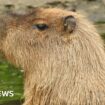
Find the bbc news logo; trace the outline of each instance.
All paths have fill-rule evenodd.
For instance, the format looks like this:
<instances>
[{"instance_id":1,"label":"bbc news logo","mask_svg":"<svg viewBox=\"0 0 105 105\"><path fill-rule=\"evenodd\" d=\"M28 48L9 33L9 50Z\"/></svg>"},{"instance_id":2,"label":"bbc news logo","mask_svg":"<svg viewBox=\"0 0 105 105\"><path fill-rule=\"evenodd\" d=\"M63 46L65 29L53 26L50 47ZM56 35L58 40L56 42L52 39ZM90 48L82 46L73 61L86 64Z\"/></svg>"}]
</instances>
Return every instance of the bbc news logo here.
<instances>
[{"instance_id":1,"label":"bbc news logo","mask_svg":"<svg viewBox=\"0 0 105 105\"><path fill-rule=\"evenodd\" d=\"M0 91L0 97L13 97L14 95L14 91Z\"/></svg>"}]
</instances>

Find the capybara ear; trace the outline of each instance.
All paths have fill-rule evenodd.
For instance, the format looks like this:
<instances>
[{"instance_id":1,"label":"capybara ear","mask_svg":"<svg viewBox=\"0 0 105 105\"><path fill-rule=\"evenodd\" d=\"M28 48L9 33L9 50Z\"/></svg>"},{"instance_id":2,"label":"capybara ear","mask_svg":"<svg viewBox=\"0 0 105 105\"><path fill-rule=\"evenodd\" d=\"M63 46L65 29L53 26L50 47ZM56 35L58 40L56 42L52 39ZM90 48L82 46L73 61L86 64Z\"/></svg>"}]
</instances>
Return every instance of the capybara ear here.
<instances>
[{"instance_id":1,"label":"capybara ear","mask_svg":"<svg viewBox=\"0 0 105 105\"><path fill-rule=\"evenodd\" d=\"M69 31L67 32L71 33L75 30L76 24L76 18L75 20L74 16L70 15L68 17L67 15L64 19L64 31Z\"/></svg>"}]
</instances>

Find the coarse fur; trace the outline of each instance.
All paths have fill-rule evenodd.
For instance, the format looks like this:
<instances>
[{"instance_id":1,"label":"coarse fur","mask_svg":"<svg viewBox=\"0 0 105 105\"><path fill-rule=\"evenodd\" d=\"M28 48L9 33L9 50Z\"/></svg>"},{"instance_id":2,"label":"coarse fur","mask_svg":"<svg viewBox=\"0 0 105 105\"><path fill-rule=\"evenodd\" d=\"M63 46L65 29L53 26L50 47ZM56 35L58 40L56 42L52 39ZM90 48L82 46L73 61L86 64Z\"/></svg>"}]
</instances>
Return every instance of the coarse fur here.
<instances>
[{"instance_id":1,"label":"coarse fur","mask_svg":"<svg viewBox=\"0 0 105 105\"><path fill-rule=\"evenodd\" d=\"M25 76L25 88L24 86L25 91L24 93L25 97L25 101L23 105L105 105L105 58L104 45L102 40L100 36L97 32L93 25L89 22L82 16L80 14L69 11L58 9L44 9L37 9L31 14L26 16L22 16L18 19L13 19L13 21L8 23L6 26L7 31L5 37L2 41L2 45L1 49L5 54L8 60L23 68ZM76 26L73 32L69 34L69 32L64 30L63 22L63 18L70 15L72 15L76 20ZM43 31L37 29L33 29L32 24L43 23L47 24L49 28Z\"/></svg>"}]
</instances>

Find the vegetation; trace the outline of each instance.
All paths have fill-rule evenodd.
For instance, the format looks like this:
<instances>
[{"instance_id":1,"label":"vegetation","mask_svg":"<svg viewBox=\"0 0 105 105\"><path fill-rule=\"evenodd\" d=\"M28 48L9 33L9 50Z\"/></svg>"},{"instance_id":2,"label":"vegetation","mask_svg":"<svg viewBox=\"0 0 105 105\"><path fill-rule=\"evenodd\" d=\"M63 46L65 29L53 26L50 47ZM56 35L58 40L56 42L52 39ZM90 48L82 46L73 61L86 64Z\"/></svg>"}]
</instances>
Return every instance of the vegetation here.
<instances>
[{"instance_id":1,"label":"vegetation","mask_svg":"<svg viewBox=\"0 0 105 105\"><path fill-rule=\"evenodd\" d=\"M15 105L14 102L17 103L17 102L14 101L17 101L18 99L18 104L23 98L23 74L21 70L18 70L21 68L17 68L12 65L8 62L6 61L2 55L1 53L0 56L0 91L13 91L14 95L13 97L8 96L6 97L0 96L0 105L7 105L5 104L2 103L6 103L12 101L10 102L14 104L12 105ZM8 105L10 104L6 104Z\"/></svg>"}]
</instances>

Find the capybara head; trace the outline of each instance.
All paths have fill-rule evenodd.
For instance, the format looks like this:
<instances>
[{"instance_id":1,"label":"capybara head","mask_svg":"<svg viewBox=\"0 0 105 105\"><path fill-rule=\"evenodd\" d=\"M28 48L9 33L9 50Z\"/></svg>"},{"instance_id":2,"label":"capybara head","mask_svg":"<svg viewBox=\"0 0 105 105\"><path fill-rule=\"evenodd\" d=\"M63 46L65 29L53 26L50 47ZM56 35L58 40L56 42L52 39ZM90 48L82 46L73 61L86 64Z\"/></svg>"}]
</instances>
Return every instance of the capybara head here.
<instances>
[{"instance_id":1,"label":"capybara head","mask_svg":"<svg viewBox=\"0 0 105 105\"><path fill-rule=\"evenodd\" d=\"M25 72L25 96L26 100L24 105L104 105L105 103L105 55L103 46L103 42L92 24L84 17L75 12L58 9L49 9L37 8L30 13L26 15L11 14L12 20L6 23L6 32L1 45L1 49L4 53L6 55L7 59L19 66L23 68Z\"/></svg>"},{"instance_id":2,"label":"capybara head","mask_svg":"<svg viewBox=\"0 0 105 105\"><path fill-rule=\"evenodd\" d=\"M94 35L91 35L92 32L96 30L83 18L83 17L78 14L71 11L67 11L59 9L39 9L37 8L30 13L25 15L16 14L14 13L10 13L12 19L8 19L10 20L5 23L5 21L1 20L1 26L3 31L1 35L0 36L3 37L4 40L2 40L3 44L1 47L1 50L4 51L7 58L11 58L8 60L10 60L18 64L23 66L22 60L24 57L22 56L31 56L31 54L32 53L36 53L36 57L41 56L43 56L45 59L45 56L50 54L51 53L56 53L55 55L57 56L57 52L60 55L62 51L61 52L59 51L64 49L63 48L72 46L75 42L78 47L78 43L75 41L78 40L78 41L82 39L85 41L88 36L90 40L92 36L95 40ZM30 54L30 55L26 55L26 53L29 54ZM9 20L5 18L4 20ZM91 43L94 43L94 39L93 42ZM28 58L26 61L29 60Z\"/></svg>"},{"instance_id":3,"label":"capybara head","mask_svg":"<svg viewBox=\"0 0 105 105\"><path fill-rule=\"evenodd\" d=\"M75 35L78 29L77 30L78 24L78 20L76 14L72 12L58 9L44 9L40 8L42 9L36 9L30 13L25 15L21 15L13 13L10 13L11 19L7 22L3 21L2 24L5 26L0 26L4 29L3 32L5 32L5 36L4 33L0 35L5 39L1 41L3 42L3 44L1 48L3 48L0 50L2 50L7 54L5 54L11 61L21 65L24 64L20 60L19 63L17 59L22 59L23 59L22 52L25 57L25 52L27 53L29 52L31 55L35 49L36 56L41 55L42 56L44 57L45 55L44 54L50 54L51 51L52 53L53 48L59 46L59 47L63 46L68 43L71 43L71 40L77 36ZM30 47L32 49L30 50ZM28 52L27 51L25 50L28 50ZM4 20L6 20L5 18ZM32 52L31 51L32 50L33 50ZM42 54L40 54L41 52ZM17 56L18 58L16 58ZM7 51L8 50L10 51ZM45 52L46 50L46 53ZM38 55L37 54L38 52Z\"/></svg>"}]
</instances>

